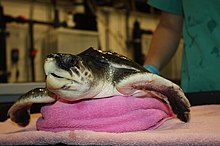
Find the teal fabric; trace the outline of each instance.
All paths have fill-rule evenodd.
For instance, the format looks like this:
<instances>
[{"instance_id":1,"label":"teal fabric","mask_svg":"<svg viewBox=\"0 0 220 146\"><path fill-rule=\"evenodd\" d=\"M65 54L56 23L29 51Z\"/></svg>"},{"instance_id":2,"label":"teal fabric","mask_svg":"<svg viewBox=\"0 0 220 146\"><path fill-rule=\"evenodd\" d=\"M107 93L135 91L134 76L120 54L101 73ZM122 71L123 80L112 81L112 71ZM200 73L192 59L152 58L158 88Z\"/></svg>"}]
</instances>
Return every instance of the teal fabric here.
<instances>
[{"instance_id":1,"label":"teal fabric","mask_svg":"<svg viewBox=\"0 0 220 146\"><path fill-rule=\"evenodd\" d=\"M148 4L152 5L151 6L166 12L172 13L178 15L183 15L182 10L182 2L179 0L148 0Z\"/></svg>"},{"instance_id":2,"label":"teal fabric","mask_svg":"<svg viewBox=\"0 0 220 146\"><path fill-rule=\"evenodd\" d=\"M161 10L183 16L184 20L183 33L184 41L183 58L182 62L181 81L181 85L184 91L187 92L213 91L220 90L220 10L219 8L220 4L220 0L209 0L211 1L203 0L148 0L149 4Z\"/></svg>"}]
</instances>

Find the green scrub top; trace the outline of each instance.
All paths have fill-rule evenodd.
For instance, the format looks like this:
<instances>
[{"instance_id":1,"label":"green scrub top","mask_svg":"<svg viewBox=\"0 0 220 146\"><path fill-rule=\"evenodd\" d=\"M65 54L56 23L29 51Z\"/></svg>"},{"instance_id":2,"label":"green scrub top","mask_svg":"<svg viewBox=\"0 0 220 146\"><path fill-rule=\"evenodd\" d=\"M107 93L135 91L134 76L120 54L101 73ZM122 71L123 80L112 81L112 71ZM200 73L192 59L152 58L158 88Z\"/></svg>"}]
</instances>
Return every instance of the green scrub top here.
<instances>
[{"instance_id":1,"label":"green scrub top","mask_svg":"<svg viewBox=\"0 0 220 146\"><path fill-rule=\"evenodd\" d=\"M185 92L192 92L215 91L220 91L220 10L219 8L220 4L220 0L157 0L148 0L148 4L163 11L171 13L182 16L184 19L183 29L184 45L182 57L181 86Z\"/></svg>"}]
</instances>

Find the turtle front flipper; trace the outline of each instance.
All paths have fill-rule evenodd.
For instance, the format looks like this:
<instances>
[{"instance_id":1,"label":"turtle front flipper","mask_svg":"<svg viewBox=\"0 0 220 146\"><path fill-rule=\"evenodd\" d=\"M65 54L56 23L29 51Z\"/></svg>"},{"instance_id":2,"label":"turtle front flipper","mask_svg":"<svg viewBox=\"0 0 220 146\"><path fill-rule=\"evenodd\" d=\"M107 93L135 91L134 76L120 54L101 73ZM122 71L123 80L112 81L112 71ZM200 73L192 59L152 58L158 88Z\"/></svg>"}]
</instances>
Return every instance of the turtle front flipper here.
<instances>
[{"instance_id":1,"label":"turtle front flipper","mask_svg":"<svg viewBox=\"0 0 220 146\"><path fill-rule=\"evenodd\" d=\"M55 101L56 99L52 97L54 95L44 88L37 88L32 90L31 90L25 94L20 97L10 108L8 112L8 114L11 120L19 125L24 127L24 126L28 125L30 118L30 109L32 104L35 103L50 103Z\"/></svg>"},{"instance_id":2,"label":"turtle front flipper","mask_svg":"<svg viewBox=\"0 0 220 146\"><path fill-rule=\"evenodd\" d=\"M147 72L143 73L139 73L130 75L126 77L118 83L116 85L117 90L121 93L125 95L134 95L132 96L140 95L144 95L146 92L146 95L153 92L154 93L158 93L158 97L160 96L165 101L166 101L171 108L174 113L175 114L176 114L179 119L185 122L188 122L190 118L190 104L188 100L179 86L172 82L160 76L150 73Z\"/></svg>"}]
</instances>

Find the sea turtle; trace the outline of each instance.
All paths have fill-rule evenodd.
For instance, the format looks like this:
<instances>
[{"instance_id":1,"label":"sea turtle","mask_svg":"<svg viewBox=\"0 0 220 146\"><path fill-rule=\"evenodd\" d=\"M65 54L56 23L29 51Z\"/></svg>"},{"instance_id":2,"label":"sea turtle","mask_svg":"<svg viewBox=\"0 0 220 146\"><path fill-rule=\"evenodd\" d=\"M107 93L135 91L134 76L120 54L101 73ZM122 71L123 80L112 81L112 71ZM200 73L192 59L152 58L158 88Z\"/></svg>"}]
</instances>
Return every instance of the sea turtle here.
<instances>
[{"instance_id":1,"label":"sea turtle","mask_svg":"<svg viewBox=\"0 0 220 146\"><path fill-rule=\"evenodd\" d=\"M58 100L73 101L85 99L101 98L105 98L118 95L127 96L133 96L142 98L146 96L148 97L159 98L166 102L169 106L179 119L185 122L189 122L190 112L190 104L180 87L174 83L158 75L149 72L144 68L126 57L113 52L107 51L106 52L90 48L76 55L56 53L56 54L49 54L45 60L44 68L46 76L46 87L33 89L22 96L15 102L9 110L8 113L12 121L16 122L19 126L25 126L29 123L30 115L30 108L33 103L52 103Z\"/></svg>"}]
</instances>

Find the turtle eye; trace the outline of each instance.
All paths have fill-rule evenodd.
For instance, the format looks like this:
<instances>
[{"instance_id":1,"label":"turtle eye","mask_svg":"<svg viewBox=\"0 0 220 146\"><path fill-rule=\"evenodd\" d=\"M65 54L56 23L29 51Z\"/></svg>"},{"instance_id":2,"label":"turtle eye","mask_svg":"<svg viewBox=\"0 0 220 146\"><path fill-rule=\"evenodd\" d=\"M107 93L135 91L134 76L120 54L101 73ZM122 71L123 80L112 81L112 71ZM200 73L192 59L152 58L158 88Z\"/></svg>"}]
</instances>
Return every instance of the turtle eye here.
<instances>
[{"instance_id":1,"label":"turtle eye","mask_svg":"<svg viewBox=\"0 0 220 146\"><path fill-rule=\"evenodd\" d=\"M57 66L64 70L69 71L71 67L76 66L80 65L79 64L79 62L80 58L78 56L67 54L63 54L60 56L55 58L56 60Z\"/></svg>"},{"instance_id":2,"label":"turtle eye","mask_svg":"<svg viewBox=\"0 0 220 146\"><path fill-rule=\"evenodd\" d=\"M78 57L71 55L64 55L66 56L62 56L62 61L64 65L69 65L73 66L77 63L77 59L76 58Z\"/></svg>"},{"instance_id":3,"label":"turtle eye","mask_svg":"<svg viewBox=\"0 0 220 146\"><path fill-rule=\"evenodd\" d=\"M102 56L103 57L97 56L94 57L95 60L100 62L103 63L108 64L109 63L107 59Z\"/></svg>"}]
</instances>

